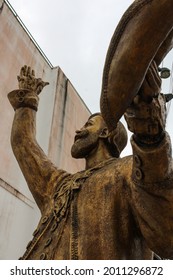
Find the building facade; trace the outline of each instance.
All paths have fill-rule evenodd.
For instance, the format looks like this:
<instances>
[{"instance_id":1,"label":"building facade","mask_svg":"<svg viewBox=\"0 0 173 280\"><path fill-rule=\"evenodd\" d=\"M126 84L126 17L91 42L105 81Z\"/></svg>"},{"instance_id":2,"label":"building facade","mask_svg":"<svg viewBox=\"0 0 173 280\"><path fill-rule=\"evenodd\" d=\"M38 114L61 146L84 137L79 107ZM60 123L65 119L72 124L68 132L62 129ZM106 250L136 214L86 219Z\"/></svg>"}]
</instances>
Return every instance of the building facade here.
<instances>
[{"instance_id":1,"label":"building facade","mask_svg":"<svg viewBox=\"0 0 173 280\"><path fill-rule=\"evenodd\" d=\"M7 94L11 91L17 88L17 76L22 66L27 65L31 66L35 71L36 75L44 80L49 82L49 86L45 87L41 95L39 107L37 114L37 141L54 164L61 168L73 173L84 168L84 161L72 159L70 151L74 138L75 130L80 128L89 116L90 112L76 91L71 83L59 67L53 67L27 30L10 5L5 1L0 0L0 32L1 36L0 47L0 136L0 259L18 259L25 250L27 243L32 238L32 233L37 224L40 217L40 213L28 188L12 151L10 141L11 128L14 115L14 112L7 98Z\"/></svg>"}]
</instances>

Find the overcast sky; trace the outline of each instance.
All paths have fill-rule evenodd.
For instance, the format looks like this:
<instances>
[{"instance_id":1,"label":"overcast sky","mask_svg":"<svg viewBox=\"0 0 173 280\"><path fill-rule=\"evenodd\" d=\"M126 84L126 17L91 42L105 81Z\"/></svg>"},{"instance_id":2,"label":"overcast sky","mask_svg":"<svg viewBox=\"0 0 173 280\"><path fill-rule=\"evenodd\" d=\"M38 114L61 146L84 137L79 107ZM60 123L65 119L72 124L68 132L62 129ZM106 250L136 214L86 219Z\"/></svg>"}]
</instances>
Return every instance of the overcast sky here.
<instances>
[{"instance_id":1,"label":"overcast sky","mask_svg":"<svg viewBox=\"0 0 173 280\"><path fill-rule=\"evenodd\" d=\"M50 61L55 66L60 66L91 111L94 112L99 110L99 101L101 88L101 84L104 62L109 43L114 30L122 15L127 8L133 1L131 0L43 0L8 0L11 4L33 36Z\"/></svg>"},{"instance_id":2,"label":"overcast sky","mask_svg":"<svg viewBox=\"0 0 173 280\"><path fill-rule=\"evenodd\" d=\"M99 111L99 104L102 80L102 73L106 54L110 40L117 25L124 12L133 1L131 0L8 0L30 32L50 61L55 67L59 65L78 92L92 113ZM172 51L164 62L163 66L172 67L173 55ZM166 93L171 90L170 80L169 78L165 84L164 80L164 92ZM173 108L170 109L171 113L173 119ZM171 127L171 122L169 120L169 127Z\"/></svg>"}]
</instances>

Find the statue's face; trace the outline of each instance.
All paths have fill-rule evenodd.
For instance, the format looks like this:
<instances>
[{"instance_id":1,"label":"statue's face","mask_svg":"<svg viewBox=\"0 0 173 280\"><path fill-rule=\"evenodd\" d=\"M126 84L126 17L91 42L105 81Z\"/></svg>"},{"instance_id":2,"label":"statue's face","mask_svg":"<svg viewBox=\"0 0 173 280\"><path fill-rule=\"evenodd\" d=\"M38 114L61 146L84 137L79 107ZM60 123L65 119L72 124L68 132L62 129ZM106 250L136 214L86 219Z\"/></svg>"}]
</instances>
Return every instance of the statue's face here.
<instances>
[{"instance_id":1,"label":"statue's face","mask_svg":"<svg viewBox=\"0 0 173 280\"><path fill-rule=\"evenodd\" d=\"M72 147L71 152L72 157L77 158L86 158L93 150L97 149L97 148L99 141L99 136L101 131L103 127L103 123L104 123L102 118L100 115L96 115L87 121L85 125L79 130L76 131L76 134L74 139L74 143Z\"/></svg>"}]
</instances>

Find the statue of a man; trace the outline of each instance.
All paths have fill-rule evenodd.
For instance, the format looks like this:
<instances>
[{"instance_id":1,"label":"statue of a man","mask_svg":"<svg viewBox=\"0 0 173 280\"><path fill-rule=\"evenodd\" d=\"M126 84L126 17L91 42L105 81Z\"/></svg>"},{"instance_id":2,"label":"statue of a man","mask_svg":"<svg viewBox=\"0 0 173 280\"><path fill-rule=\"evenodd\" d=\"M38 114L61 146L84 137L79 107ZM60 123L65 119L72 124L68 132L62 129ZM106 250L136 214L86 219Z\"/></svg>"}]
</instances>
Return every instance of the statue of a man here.
<instances>
[{"instance_id":1,"label":"statue of a man","mask_svg":"<svg viewBox=\"0 0 173 280\"><path fill-rule=\"evenodd\" d=\"M15 115L12 130L11 140L13 151L38 206L42 216L37 228L33 234L33 239L28 245L22 259L48 259L61 260L74 259L87 260L92 259L96 260L101 259L117 260L126 259L153 259L153 252L164 258L173 258L173 177L171 153L171 145L169 136L165 130L165 120L166 113L164 96L160 92L160 79L154 62L149 69L140 93L134 100L125 115L128 126L133 133L131 141L133 152L132 156L121 158L119 156L127 141L126 131L122 124L118 123L114 135L110 135L106 124L100 113L92 115L81 129L77 131L72 148L72 156L76 158L85 158L86 164L86 169L75 174L71 174L54 166L39 146L35 137L35 121L38 102L38 95L46 84L40 79L36 79L34 71L25 65L22 69L18 78L19 84L19 89L12 91L8 96L15 111ZM142 95L147 92L147 101ZM149 100L149 96L154 96Z\"/></svg>"}]
</instances>

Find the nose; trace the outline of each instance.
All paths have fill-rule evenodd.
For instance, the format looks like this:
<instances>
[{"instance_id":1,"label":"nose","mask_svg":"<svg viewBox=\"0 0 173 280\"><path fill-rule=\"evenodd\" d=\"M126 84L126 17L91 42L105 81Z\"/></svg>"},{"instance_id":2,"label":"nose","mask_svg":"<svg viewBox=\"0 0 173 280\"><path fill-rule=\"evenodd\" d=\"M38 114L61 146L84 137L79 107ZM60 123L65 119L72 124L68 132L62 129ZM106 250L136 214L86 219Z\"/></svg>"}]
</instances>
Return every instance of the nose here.
<instances>
[{"instance_id":1,"label":"nose","mask_svg":"<svg viewBox=\"0 0 173 280\"><path fill-rule=\"evenodd\" d=\"M76 134L78 134L82 132L83 128L84 127L80 128L80 129L75 131Z\"/></svg>"}]
</instances>

